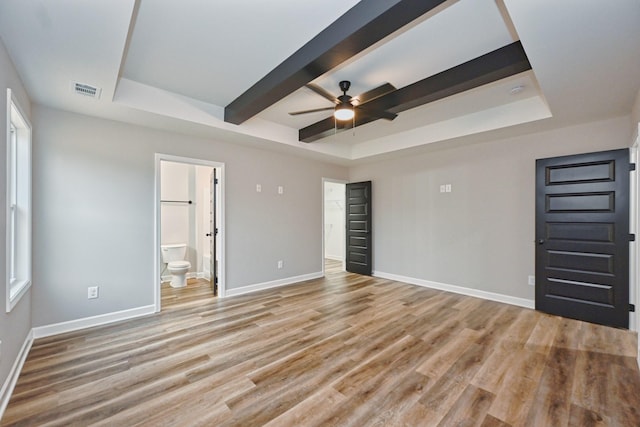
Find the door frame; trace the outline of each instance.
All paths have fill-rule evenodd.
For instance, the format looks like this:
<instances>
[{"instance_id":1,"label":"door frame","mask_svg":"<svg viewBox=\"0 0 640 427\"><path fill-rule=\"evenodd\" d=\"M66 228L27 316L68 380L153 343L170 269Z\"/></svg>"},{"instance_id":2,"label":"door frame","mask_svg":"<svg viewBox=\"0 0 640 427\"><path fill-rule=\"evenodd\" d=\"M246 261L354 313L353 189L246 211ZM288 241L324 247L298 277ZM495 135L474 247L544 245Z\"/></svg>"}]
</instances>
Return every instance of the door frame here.
<instances>
[{"instance_id":1,"label":"door frame","mask_svg":"<svg viewBox=\"0 0 640 427\"><path fill-rule=\"evenodd\" d=\"M630 162L636 165L636 170L630 172L630 233L635 234L637 239L630 244L630 300L635 304L636 312L630 312L630 329L640 332L640 317L637 313L640 308L640 251L638 250L639 226L638 216L640 213L640 171L638 171L640 159L640 123L637 124L638 132L634 142L630 149ZM640 366L640 340L638 343L638 363Z\"/></svg>"},{"instance_id":2,"label":"door frame","mask_svg":"<svg viewBox=\"0 0 640 427\"><path fill-rule=\"evenodd\" d=\"M160 153L155 153L155 174L154 209L154 228L155 230L153 242L154 246L152 250L154 254L154 292L155 312L160 312L161 308L161 279L160 275L161 257L160 243L161 239L161 162L166 161L194 165L211 167L219 170L218 182L219 184L217 197L218 201L219 216L218 220L219 224L220 246L218 249L219 263L218 268L218 297L222 298L226 295L225 265L225 211L224 196L225 182L224 178L225 174L224 163L215 161L178 156Z\"/></svg>"},{"instance_id":3,"label":"door frame","mask_svg":"<svg viewBox=\"0 0 640 427\"><path fill-rule=\"evenodd\" d=\"M325 208L325 183L332 183L343 184L345 185L349 183L349 181L336 179L328 178L323 177L321 181L322 212L321 219L321 240L322 244L321 249L321 256L322 276L326 275L325 274ZM345 271L346 267L346 254L344 254L342 262L342 270ZM345 196L346 199L346 193ZM344 238L343 241L344 244Z\"/></svg>"}]
</instances>

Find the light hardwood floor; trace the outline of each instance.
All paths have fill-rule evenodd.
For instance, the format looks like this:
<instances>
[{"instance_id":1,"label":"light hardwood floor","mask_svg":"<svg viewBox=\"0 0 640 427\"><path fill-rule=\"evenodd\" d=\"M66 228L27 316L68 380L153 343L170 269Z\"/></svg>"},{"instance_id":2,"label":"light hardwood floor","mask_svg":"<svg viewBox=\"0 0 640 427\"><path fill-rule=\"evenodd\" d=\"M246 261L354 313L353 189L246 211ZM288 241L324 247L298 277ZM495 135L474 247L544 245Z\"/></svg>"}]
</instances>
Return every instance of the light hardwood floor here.
<instances>
[{"instance_id":1,"label":"light hardwood floor","mask_svg":"<svg viewBox=\"0 0 640 427\"><path fill-rule=\"evenodd\" d=\"M49 426L360 426L640 426L640 376L635 359L636 337L630 332L556 317L508 305L423 288L392 281L339 272L338 263L331 263L325 278L253 294L220 300L212 297L206 281L191 281L186 289L163 289L164 312L153 316L37 340L32 348L0 425Z\"/></svg>"}]
</instances>

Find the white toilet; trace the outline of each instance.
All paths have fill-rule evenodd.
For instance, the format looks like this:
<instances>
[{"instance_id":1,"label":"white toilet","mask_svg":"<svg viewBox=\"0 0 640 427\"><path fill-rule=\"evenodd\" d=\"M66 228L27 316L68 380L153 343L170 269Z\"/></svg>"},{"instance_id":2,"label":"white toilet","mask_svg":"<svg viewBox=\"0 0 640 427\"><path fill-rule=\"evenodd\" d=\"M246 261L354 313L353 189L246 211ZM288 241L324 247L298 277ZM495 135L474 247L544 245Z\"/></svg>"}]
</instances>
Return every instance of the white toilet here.
<instances>
[{"instance_id":1,"label":"white toilet","mask_svg":"<svg viewBox=\"0 0 640 427\"><path fill-rule=\"evenodd\" d=\"M186 261L185 258L187 245L183 243L179 244L175 244L161 245L162 261L167 264L167 269L172 276L170 285L175 288L186 287L186 275L191 267L190 262Z\"/></svg>"}]
</instances>

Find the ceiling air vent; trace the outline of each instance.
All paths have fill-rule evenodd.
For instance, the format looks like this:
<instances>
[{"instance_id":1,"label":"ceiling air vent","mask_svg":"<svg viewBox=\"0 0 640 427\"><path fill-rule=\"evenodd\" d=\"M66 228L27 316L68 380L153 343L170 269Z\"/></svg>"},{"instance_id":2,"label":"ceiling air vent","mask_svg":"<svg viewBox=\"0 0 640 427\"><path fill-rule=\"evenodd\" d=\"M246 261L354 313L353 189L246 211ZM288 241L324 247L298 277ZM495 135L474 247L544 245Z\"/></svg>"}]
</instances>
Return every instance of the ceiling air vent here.
<instances>
[{"instance_id":1,"label":"ceiling air vent","mask_svg":"<svg viewBox=\"0 0 640 427\"><path fill-rule=\"evenodd\" d=\"M98 99L101 93L101 89L90 85L77 82L72 82L72 90L77 94L94 98Z\"/></svg>"}]
</instances>

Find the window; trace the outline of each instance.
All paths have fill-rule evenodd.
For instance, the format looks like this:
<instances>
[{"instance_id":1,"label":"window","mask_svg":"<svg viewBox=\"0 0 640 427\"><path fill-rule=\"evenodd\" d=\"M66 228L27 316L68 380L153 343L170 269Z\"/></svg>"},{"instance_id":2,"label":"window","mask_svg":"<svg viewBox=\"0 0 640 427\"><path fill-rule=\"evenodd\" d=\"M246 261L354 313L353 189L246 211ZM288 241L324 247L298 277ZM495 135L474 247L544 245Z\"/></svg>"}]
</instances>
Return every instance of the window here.
<instances>
[{"instance_id":1,"label":"window","mask_svg":"<svg viewBox=\"0 0 640 427\"><path fill-rule=\"evenodd\" d=\"M7 250L6 265L6 311L10 312L31 285L31 126L19 106L10 89L7 90L7 161L6 216L7 220L6 229Z\"/></svg>"}]
</instances>

